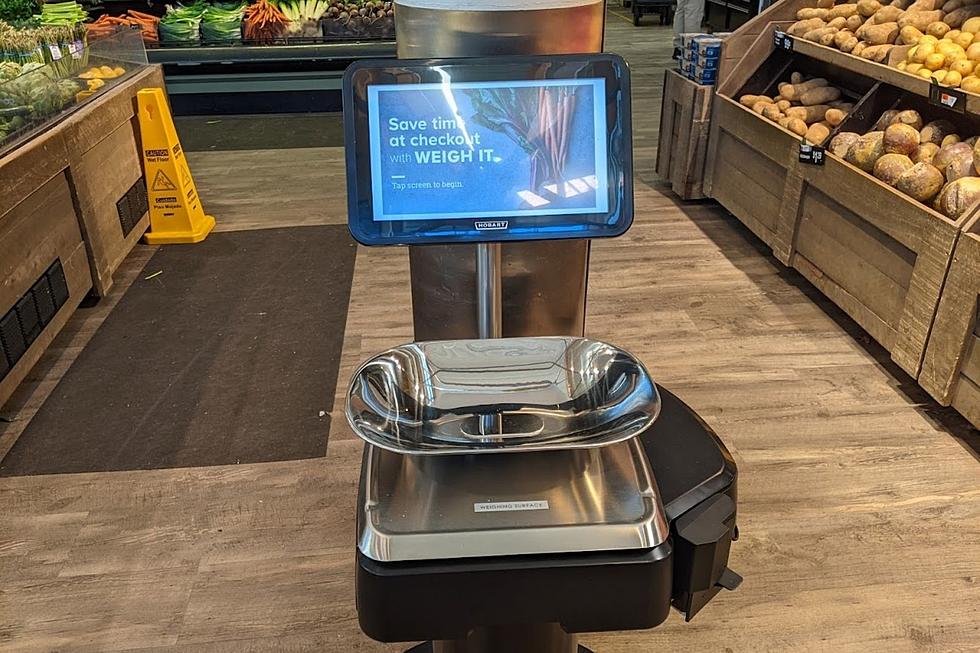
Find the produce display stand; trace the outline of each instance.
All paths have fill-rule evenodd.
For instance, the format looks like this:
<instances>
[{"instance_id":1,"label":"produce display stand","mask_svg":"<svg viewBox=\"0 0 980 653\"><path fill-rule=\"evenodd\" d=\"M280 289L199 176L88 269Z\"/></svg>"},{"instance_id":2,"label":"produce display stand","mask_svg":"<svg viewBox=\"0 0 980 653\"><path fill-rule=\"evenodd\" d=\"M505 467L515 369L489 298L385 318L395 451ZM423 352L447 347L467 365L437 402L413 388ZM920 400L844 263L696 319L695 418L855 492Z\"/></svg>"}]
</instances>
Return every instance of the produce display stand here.
<instances>
[{"instance_id":1,"label":"produce display stand","mask_svg":"<svg viewBox=\"0 0 980 653\"><path fill-rule=\"evenodd\" d=\"M687 200L701 199L705 197L702 187L706 154L713 87L700 85L673 70L666 70L664 78L664 93L660 124L656 168L657 174L670 183L672 190L681 198Z\"/></svg>"},{"instance_id":2,"label":"produce display stand","mask_svg":"<svg viewBox=\"0 0 980 653\"><path fill-rule=\"evenodd\" d=\"M68 156L64 130L54 129L33 139L11 154L0 159L0 186L5 190L0 196L0 350L0 406L4 403L38 360L92 286L91 272L72 196L68 172Z\"/></svg>"},{"instance_id":3,"label":"produce display stand","mask_svg":"<svg viewBox=\"0 0 980 653\"><path fill-rule=\"evenodd\" d=\"M980 296L980 215L976 215L965 227L956 245L952 261L926 352L919 382L941 405L952 405L975 426L980 428L980 325L978 303Z\"/></svg>"},{"instance_id":4,"label":"produce display stand","mask_svg":"<svg viewBox=\"0 0 980 653\"><path fill-rule=\"evenodd\" d=\"M135 96L138 89L163 85L160 68L126 63L131 70L111 87L0 158L0 264L0 406L7 400L88 293L104 294L112 285L112 275L148 226L145 185L142 176L135 116Z\"/></svg>"},{"instance_id":5,"label":"produce display stand","mask_svg":"<svg viewBox=\"0 0 980 653\"><path fill-rule=\"evenodd\" d=\"M146 190L138 142L139 128L136 115L136 93L142 88L163 87L164 82L161 68L154 66L141 70L125 83L118 86L82 109L63 124L71 182L84 238L87 244L95 293L101 297L111 289L113 274L149 226Z\"/></svg>"},{"instance_id":6,"label":"produce display stand","mask_svg":"<svg viewBox=\"0 0 980 653\"><path fill-rule=\"evenodd\" d=\"M718 85L713 103L704 189L771 247L777 259L796 269L859 324L888 351L895 362L916 379L920 375L941 296L961 281L947 275L958 240L966 224L976 224L978 208L975 204L954 220L903 194L828 151L823 166L800 163L800 137L738 103L742 94L777 94L774 87L794 69L809 77L824 77L849 92L856 105L844 123L833 131L866 132L884 110L898 105L919 110L926 121L943 117L962 127L963 133L980 134L980 125L973 113L980 113L980 96L967 94L966 115L929 104L929 82L893 68L797 38L776 52L773 35L791 25L796 10L814 3L784 0L754 19L765 26L748 35L737 31L722 48L728 72ZM967 306L976 320L976 286ZM960 397L969 394L971 385L961 384ZM929 390L939 398L953 393ZM976 374L968 360L966 370Z\"/></svg>"}]
</instances>

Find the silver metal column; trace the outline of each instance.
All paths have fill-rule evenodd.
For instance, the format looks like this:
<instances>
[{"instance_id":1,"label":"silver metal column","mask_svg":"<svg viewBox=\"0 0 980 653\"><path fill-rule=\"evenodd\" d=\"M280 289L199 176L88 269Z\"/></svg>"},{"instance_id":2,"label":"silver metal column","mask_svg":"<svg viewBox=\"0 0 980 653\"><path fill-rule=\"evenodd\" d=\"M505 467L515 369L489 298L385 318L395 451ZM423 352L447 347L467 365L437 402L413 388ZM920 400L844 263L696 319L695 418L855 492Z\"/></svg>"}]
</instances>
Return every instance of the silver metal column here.
<instances>
[{"instance_id":1,"label":"silver metal column","mask_svg":"<svg viewBox=\"0 0 980 653\"><path fill-rule=\"evenodd\" d=\"M604 0L488 0L465 2L458 0L396 0L396 26L398 57L407 58L601 52L605 10ZM583 335L584 325L589 242L581 240L505 243L500 248L502 324L499 336ZM473 245L411 246L410 252L415 340L452 339L481 337L477 295L477 262Z\"/></svg>"},{"instance_id":2,"label":"silver metal column","mask_svg":"<svg viewBox=\"0 0 980 653\"><path fill-rule=\"evenodd\" d=\"M502 337L502 290L501 243L479 243L477 247L477 272L478 338L485 339Z\"/></svg>"}]
</instances>

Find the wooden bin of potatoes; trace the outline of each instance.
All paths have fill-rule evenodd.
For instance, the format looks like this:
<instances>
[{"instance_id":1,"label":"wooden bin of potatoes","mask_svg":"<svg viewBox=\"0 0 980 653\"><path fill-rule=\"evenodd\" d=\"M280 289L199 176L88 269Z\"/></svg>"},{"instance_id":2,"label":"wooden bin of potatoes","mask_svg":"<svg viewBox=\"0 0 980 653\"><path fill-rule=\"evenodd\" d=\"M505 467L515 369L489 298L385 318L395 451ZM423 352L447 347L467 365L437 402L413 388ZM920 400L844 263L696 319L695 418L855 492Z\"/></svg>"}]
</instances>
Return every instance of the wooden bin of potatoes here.
<instances>
[{"instance_id":1,"label":"wooden bin of potatoes","mask_svg":"<svg viewBox=\"0 0 980 653\"><path fill-rule=\"evenodd\" d=\"M943 173L925 161L932 155L938 163L958 148L941 151L938 145L919 145L920 133L937 142L980 134L980 120L929 105L926 100L880 83L856 107L832 135L824 166L801 166L803 181L795 230L795 247L790 263L886 348L896 363L914 378L918 375L952 253L961 228L976 213L980 184L964 180L938 196L943 202L941 209L933 206L939 191L947 185ZM913 123L889 131L889 140L874 154L861 159L860 148L846 147L846 133L864 134L885 125L877 124L888 110L894 122L903 116ZM877 157L884 148L900 149L895 140L905 132L915 142L909 145L910 158L898 153ZM968 157L972 178L972 147L965 143L958 144ZM890 171L888 166L898 161L898 170ZM869 136L867 142L882 142Z\"/></svg>"},{"instance_id":2,"label":"wooden bin of potatoes","mask_svg":"<svg viewBox=\"0 0 980 653\"><path fill-rule=\"evenodd\" d=\"M684 200L704 199L703 182L713 87L700 85L673 70L666 70L664 78L664 94L661 113L656 168L657 174L669 184L674 192Z\"/></svg>"},{"instance_id":3,"label":"wooden bin of potatoes","mask_svg":"<svg viewBox=\"0 0 980 653\"><path fill-rule=\"evenodd\" d=\"M797 218L803 180L799 155L800 145L808 129L800 120L780 124L761 115L757 107L749 108L748 96L778 97L780 86L800 77L826 79L841 92L839 96L827 100L823 113L834 107L839 121L874 85L874 80L784 51L773 51L770 34L767 57L748 75L742 76L737 69L717 91L713 109L705 187L706 193L724 206L771 248L780 262L789 263L793 253ZM820 137L811 133L811 139L824 143L830 134L830 127L825 127ZM818 107L793 106L786 110L795 115ZM759 48L764 50L765 41L759 40Z\"/></svg>"},{"instance_id":4,"label":"wooden bin of potatoes","mask_svg":"<svg viewBox=\"0 0 980 653\"><path fill-rule=\"evenodd\" d=\"M980 428L980 318L980 306L980 215L975 215L965 227L956 245L919 376L919 382L940 404L953 406L976 427Z\"/></svg>"},{"instance_id":5,"label":"wooden bin of potatoes","mask_svg":"<svg viewBox=\"0 0 980 653\"><path fill-rule=\"evenodd\" d=\"M136 93L143 88L164 87L162 68L153 65L140 71L69 117L60 127L65 133L73 191L91 266L95 294L102 297L111 289L113 274L149 226L147 199L139 142L139 127L136 116Z\"/></svg>"}]
</instances>

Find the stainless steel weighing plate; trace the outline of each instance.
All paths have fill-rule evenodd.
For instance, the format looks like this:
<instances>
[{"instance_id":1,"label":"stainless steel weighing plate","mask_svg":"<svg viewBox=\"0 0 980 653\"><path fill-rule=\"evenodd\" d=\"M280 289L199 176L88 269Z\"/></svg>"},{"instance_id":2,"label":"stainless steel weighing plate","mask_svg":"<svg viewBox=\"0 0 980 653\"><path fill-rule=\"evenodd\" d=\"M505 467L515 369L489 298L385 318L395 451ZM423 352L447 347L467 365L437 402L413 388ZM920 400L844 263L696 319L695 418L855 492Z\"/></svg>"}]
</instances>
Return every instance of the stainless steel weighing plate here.
<instances>
[{"instance_id":1,"label":"stainless steel weighing plate","mask_svg":"<svg viewBox=\"0 0 980 653\"><path fill-rule=\"evenodd\" d=\"M362 470L364 494L358 516L358 546L363 554L377 561L442 560L458 558L641 549L654 547L667 540L668 527L659 495L638 437L604 447L502 455L406 456L369 445Z\"/></svg>"},{"instance_id":2,"label":"stainless steel weighing plate","mask_svg":"<svg viewBox=\"0 0 980 653\"><path fill-rule=\"evenodd\" d=\"M480 339L411 343L387 351L366 362L354 375L349 389L346 416L354 432L371 444L400 453L422 455L440 454L521 452L605 446L634 437L650 426L659 414L660 402L656 388L642 364L627 352L608 344L584 338L560 337Z\"/></svg>"}]
</instances>

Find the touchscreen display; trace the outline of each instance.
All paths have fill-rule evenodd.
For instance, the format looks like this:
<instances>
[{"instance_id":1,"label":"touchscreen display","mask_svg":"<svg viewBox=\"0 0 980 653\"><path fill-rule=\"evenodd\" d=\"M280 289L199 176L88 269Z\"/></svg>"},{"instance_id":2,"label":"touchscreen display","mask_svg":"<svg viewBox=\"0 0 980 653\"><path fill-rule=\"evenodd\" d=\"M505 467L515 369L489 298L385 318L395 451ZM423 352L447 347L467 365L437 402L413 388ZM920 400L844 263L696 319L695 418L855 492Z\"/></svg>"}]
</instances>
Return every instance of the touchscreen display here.
<instances>
[{"instance_id":1,"label":"touchscreen display","mask_svg":"<svg viewBox=\"0 0 980 653\"><path fill-rule=\"evenodd\" d=\"M367 86L367 110L371 159L371 189L373 221L393 221L585 214L603 214L609 209L605 78L583 78L577 79L385 84Z\"/></svg>"}]
</instances>

